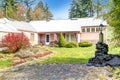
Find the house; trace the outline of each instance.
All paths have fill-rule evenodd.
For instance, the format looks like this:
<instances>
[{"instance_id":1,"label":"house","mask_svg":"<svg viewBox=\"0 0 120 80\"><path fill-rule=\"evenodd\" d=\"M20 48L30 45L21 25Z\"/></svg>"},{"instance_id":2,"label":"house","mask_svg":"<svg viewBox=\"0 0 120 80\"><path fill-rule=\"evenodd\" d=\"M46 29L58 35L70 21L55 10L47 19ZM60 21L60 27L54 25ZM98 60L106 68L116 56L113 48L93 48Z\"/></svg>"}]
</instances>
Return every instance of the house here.
<instances>
[{"instance_id":1,"label":"house","mask_svg":"<svg viewBox=\"0 0 120 80\"><path fill-rule=\"evenodd\" d=\"M54 40L58 41L60 32L62 32L67 42L71 42L74 41L78 42L85 41L90 41L94 43L96 43L99 39L99 26L101 23L105 26L107 26L107 23L101 19L89 18L82 18L74 19L58 20L53 20L45 21L47 20L41 21L32 21L28 23L27 22L19 21L14 20L6 18L2 18L1 20L0 18L0 37L1 35L0 39L2 39L7 33L14 32L14 33L23 32L29 39L32 45L36 44L41 43L45 45L49 45L51 41L56 41ZM103 30L104 36L104 41L106 41L107 40L106 33L107 30L105 29Z\"/></svg>"},{"instance_id":2,"label":"house","mask_svg":"<svg viewBox=\"0 0 120 80\"><path fill-rule=\"evenodd\" d=\"M51 41L55 41L54 40L58 41L60 32L62 32L67 42L71 42L74 41L78 42L85 41L91 41L92 43L96 43L99 39L99 26L101 23L105 26L107 26L107 23L104 21L100 19L90 18L81 18L77 19L72 19L62 20L58 20L42 21L31 21L30 23L33 27L34 28L36 29L36 33L39 35L37 35L38 43L43 43L41 44L49 45ZM105 41L107 37L106 36L106 29L103 30L104 36L104 41Z\"/></svg>"},{"instance_id":3,"label":"house","mask_svg":"<svg viewBox=\"0 0 120 80\"><path fill-rule=\"evenodd\" d=\"M37 34L35 33L36 31L29 23L21 21L18 21L6 18L2 18L1 20L0 18L0 42L2 39L2 37L3 39L5 35L9 33L18 33L23 32L29 39L31 43L31 44L35 44L35 42L38 42L34 40L34 36L32 36Z\"/></svg>"}]
</instances>

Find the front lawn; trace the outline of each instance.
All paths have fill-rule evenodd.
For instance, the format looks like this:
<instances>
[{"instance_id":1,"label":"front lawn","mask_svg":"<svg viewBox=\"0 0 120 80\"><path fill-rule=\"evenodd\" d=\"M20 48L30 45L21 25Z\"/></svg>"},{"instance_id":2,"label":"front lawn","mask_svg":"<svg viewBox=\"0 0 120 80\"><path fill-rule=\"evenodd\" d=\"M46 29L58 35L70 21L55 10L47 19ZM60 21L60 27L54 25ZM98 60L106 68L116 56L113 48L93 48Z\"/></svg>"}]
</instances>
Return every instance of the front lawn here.
<instances>
[{"instance_id":1,"label":"front lawn","mask_svg":"<svg viewBox=\"0 0 120 80\"><path fill-rule=\"evenodd\" d=\"M72 64L77 63L87 63L89 58L94 57L94 55L95 47L94 46L90 47L84 48L77 47L79 48L50 48L49 46L49 49L55 52L55 55L49 58L39 62L44 64L45 62L45 64L54 63L59 63L57 64L61 63L59 64L66 63L72 63L70 64L74 63Z\"/></svg>"},{"instance_id":2,"label":"front lawn","mask_svg":"<svg viewBox=\"0 0 120 80\"><path fill-rule=\"evenodd\" d=\"M83 63L87 63L89 59L89 58L94 57L95 51L95 46L91 46L93 47L80 48L82 47L74 48L58 48L48 47L48 48L56 53L56 54L51 57L48 58L39 62L41 64L46 64L55 63L62 64L67 63L65 64L69 63L67 64ZM109 52L109 53L116 54L120 54L120 47L114 48L116 47L111 47L110 45Z\"/></svg>"}]
</instances>

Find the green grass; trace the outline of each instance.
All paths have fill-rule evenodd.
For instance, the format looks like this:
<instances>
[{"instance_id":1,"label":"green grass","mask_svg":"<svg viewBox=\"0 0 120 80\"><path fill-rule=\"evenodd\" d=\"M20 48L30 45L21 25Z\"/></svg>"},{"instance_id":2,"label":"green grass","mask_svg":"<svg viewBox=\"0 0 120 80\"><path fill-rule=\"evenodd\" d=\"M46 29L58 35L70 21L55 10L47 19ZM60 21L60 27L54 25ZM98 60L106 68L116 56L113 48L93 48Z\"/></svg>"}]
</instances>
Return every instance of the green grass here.
<instances>
[{"instance_id":1,"label":"green grass","mask_svg":"<svg viewBox=\"0 0 120 80\"><path fill-rule=\"evenodd\" d=\"M47 59L41 61L38 63L46 64L55 63L62 64L67 63L65 64L69 63L67 64L81 63L87 63L89 58L94 57L94 54L95 48L93 45L92 47L80 48L81 47L75 48L49 48L50 50L55 51L56 54L54 56L50 57Z\"/></svg>"},{"instance_id":2,"label":"green grass","mask_svg":"<svg viewBox=\"0 0 120 80\"><path fill-rule=\"evenodd\" d=\"M0 68L3 68L11 66L13 63L12 59L14 56L14 54L3 54L1 51L0 56Z\"/></svg>"},{"instance_id":3,"label":"green grass","mask_svg":"<svg viewBox=\"0 0 120 80\"><path fill-rule=\"evenodd\" d=\"M0 60L0 68L3 68L11 66L13 62L11 61L13 60L7 59L2 59L4 60Z\"/></svg>"},{"instance_id":4,"label":"green grass","mask_svg":"<svg viewBox=\"0 0 120 80\"><path fill-rule=\"evenodd\" d=\"M83 48L77 47L79 48L56 48L48 47L48 48L56 53L56 54L51 57L48 58L44 60L42 60L39 62L37 63L44 64L50 64L54 63L61 64L70 64L83 63L87 63L89 59L90 58L94 57L95 51L95 46L91 46L93 47L87 47ZM120 47L114 48L116 47L111 47L110 45L109 52L110 53L115 54L119 54L120 56Z\"/></svg>"}]
</instances>

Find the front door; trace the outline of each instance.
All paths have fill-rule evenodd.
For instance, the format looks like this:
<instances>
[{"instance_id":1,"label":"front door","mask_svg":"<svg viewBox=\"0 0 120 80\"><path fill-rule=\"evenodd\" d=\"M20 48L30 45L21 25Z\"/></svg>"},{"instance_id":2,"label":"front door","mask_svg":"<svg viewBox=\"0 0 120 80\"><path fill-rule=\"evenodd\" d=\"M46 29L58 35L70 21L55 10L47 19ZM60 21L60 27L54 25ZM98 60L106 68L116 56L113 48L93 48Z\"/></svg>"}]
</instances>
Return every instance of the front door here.
<instances>
[{"instance_id":1,"label":"front door","mask_svg":"<svg viewBox=\"0 0 120 80\"><path fill-rule=\"evenodd\" d=\"M49 45L50 41L50 35L48 34L46 34L45 39L45 44L48 45Z\"/></svg>"}]
</instances>

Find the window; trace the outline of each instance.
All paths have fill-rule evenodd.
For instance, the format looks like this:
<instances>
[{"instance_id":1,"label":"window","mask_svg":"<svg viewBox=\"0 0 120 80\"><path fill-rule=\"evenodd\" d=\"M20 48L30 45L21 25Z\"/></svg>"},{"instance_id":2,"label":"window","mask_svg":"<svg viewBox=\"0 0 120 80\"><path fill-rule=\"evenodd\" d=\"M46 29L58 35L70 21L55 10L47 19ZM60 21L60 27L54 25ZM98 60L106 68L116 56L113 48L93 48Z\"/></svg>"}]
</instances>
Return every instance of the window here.
<instances>
[{"instance_id":1,"label":"window","mask_svg":"<svg viewBox=\"0 0 120 80\"><path fill-rule=\"evenodd\" d=\"M87 28L87 32L90 32L90 28Z\"/></svg>"},{"instance_id":2,"label":"window","mask_svg":"<svg viewBox=\"0 0 120 80\"><path fill-rule=\"evenodd\" d=\"M91 28L91 32L95 32L95 28Z\"/></svg>"},{"instance_id":3,"label":"window","mask_svg":"<svg viewBox=\"0 0 120 80\"><path fill-rule=\"evenodd\" d=\"M82 32L85 32L85 28L82 28Z\"/></svg>"}]
</instances>

